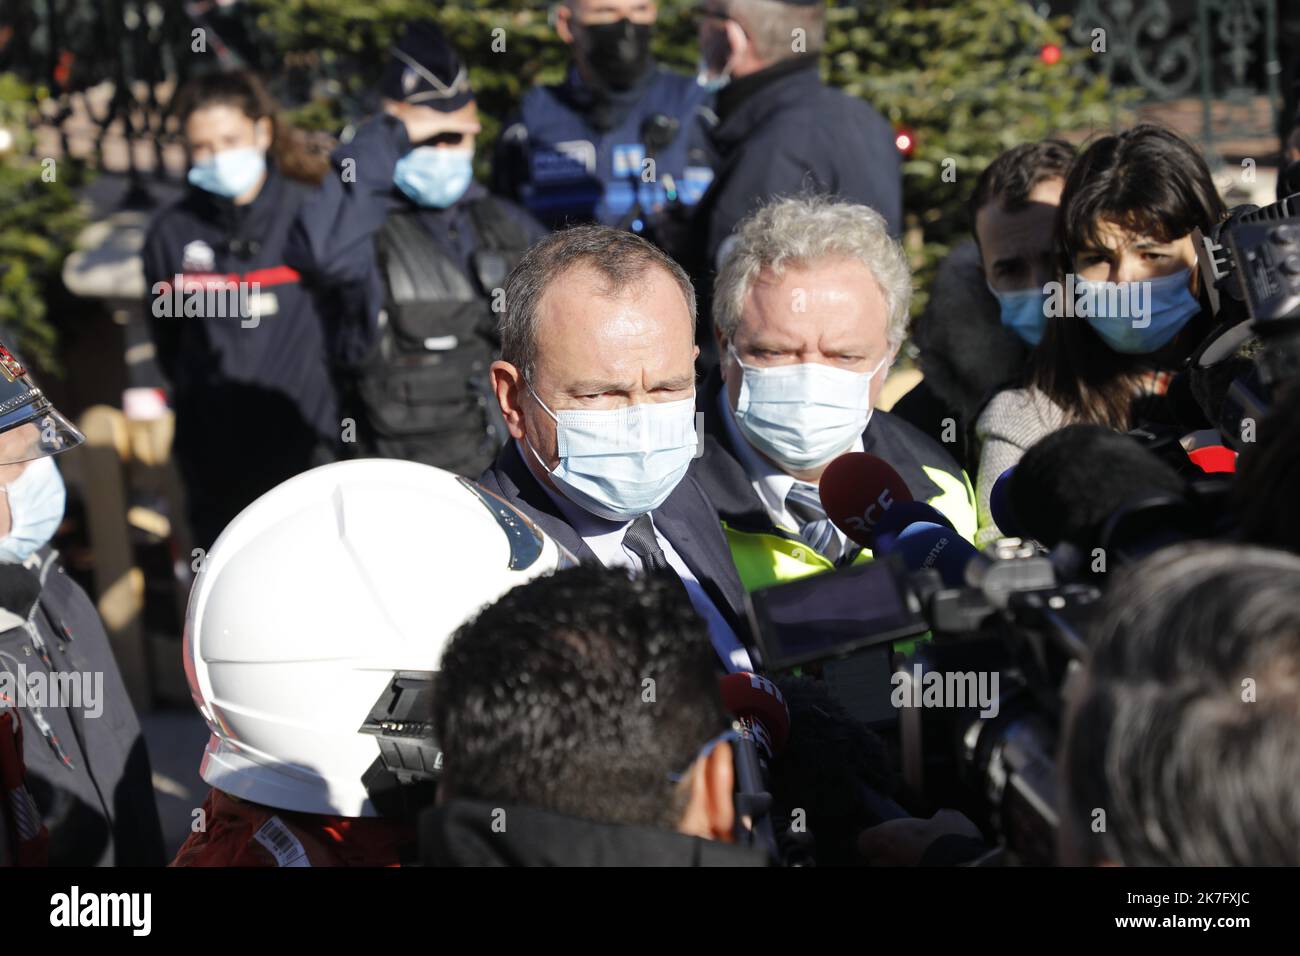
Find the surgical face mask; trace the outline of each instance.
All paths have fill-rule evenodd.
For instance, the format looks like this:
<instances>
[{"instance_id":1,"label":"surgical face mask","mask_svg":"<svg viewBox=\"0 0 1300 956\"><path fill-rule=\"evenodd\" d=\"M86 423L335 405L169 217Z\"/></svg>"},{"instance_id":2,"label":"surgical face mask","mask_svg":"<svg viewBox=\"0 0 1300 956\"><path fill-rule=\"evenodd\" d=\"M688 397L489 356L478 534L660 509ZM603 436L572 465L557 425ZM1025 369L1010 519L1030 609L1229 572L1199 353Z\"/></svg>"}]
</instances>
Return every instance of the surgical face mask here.
<instances>
[{"instance_id":1,"label":"surgical face mask","mask_svg":"<svg viewBox=\"0 0 1300 956\"><path fill-rule=\"evenodd\" d=\"M592 514L614 521L627 521L658 508L672 493L686 473L697 446L694 422L694 398L666 403L642 403L614 409L591 409L551 411L527 384L539 404L556 421L558 465L550 470L529 441L528 447L565 496Z\"/></svg>"},{"instance_id":2,"label":"surgical face mask","mask_svg":"<svg viewBox=\"0 0 1300 956\"><path fill-rule=\"evenodd\" d=\"M731 82L731 71L729 66L725 67L720 74L714 72L703 57L698 60L696 84L710 92L715 93L726 87Z\"/></svg>"},{"instance_id":3,"label":"surgical face mask","mask_svg":"<svg viewBox=\"0 0 1300 956\"><path fill-rule=\"evenodd\" d=\"M51 540L64 514L66 491L62 477L52 458L44 457L30 462L19 476L5 488L10 516L10 531L0 541L0 563L20 564Z\"/></svg>"},{"instance_id":4,"label":"surgical face mask","mask_svg":"<svg viewBox=\"0 0 1300 956\"><path fill-rule=\"evenodd\" d=\"M1095 332L1115 351L1126 354L1147 354L1157 351L1173 339L1192 317L1200 312L1200 305L1190 291L1191 268L1185 268L1175 273L1143 282L1147 289L1145 314L1136 315L1112 315L1110 305L1117 304L1122 312L1131 312L1130 283L1114 283L1077 280L1076 289L1087 294L1093 312L1085 318Z\"/></svg>"},{"instance_id":5,"label":"surgical face mask","mask_svg":"<svg viewBox=\"0 0 1300 956\"><path fill-rule=\"evenodd\" d=\"M722 28L708 34L700 43L701 52L698 61L696 83L710 92L716 92L724 88L731 82L733 53L728 35ZM719 16L718 19L724 26L727 18Z\"/></svg>"},{"instance_id":6,"label":"surgical face mask","mask_svg":"<svg viewBox=\"0 0 1300 956\"><path fill-rule=\"evenodd\" d=\"M1041 288L1033 287L1026 289L1007 291L995 290L986 280L989 290L999 302L1001 322L1004 326L1016 333L1021 339L1031 346L1037 346L1041 340L1046 322L1046 295Z\"/></svg>"},{"instance_id":7,"label":"surgical face mask","mask_svg":"<svg viewBox=\"0 0 1300 956\"><path fill-rule=\"evenodd\" d=\"M257 184L266 171L265 152L250 146L221 151L205 162L192 164L187 179L193 186L222 197L230 199L243 195Z\"/></svg>"},{"instance_id":8,"label":"surgical face mask","mask_svg":"<svg viewBox=\"0 0 1300 956\"><path fill-rule=\"evenodd\" d=\"M415 148L398 160L394 172L394 184L413 201L424 207L447 208L462 197L473 180L473 150L465 148L423 146Z\"/></svg>"},{"instance_id":9,"label":"surgical face mask","mask_svg":"<svg viewBox=\"0 0 1300 956\"><path fill-rule=\"evenodd\" d=\"M613 23L580 25L579 39L585 60L602 85L614 91L624 91L634 87L647 70L650 60L651 25L634 23L626 18Z\"/></svg>"},{"instance_id":10,"label":"surgical face mask","mask_svg":"<svg viewBox=\"0 0 1300 956\"><path fill-rule=\"evenodd\" d=\"M743 365L733 346L727 346L743 375L734 416L741 430L754 446L789 470L802 470L823 465L849 447L865 430L872 416L871 385L875 375L888 363L888 354L869 373L854 372L815 363L778 366L766 368Z\"/></svg>"}]
</instances>

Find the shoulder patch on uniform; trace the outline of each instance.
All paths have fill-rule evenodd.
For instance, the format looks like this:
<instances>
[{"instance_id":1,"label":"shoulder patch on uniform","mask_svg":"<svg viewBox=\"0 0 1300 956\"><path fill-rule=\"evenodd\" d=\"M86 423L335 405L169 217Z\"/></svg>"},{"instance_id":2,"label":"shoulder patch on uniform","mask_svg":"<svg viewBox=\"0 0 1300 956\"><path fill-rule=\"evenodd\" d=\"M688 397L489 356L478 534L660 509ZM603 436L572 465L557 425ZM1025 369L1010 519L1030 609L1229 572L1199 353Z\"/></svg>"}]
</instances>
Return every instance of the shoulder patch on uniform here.
<instances>
[{"instance_id":1,"label":"shoulder patch on uniform","mask_svg":"<svg viewBox=\"0 0 1300 956\"><path fill-rule=\"evenodd\" d=\"M192 241L183 246L181 272L212 272L215 267L215 253L209 244L200 239Z\"/></svg>"}]
</instances>

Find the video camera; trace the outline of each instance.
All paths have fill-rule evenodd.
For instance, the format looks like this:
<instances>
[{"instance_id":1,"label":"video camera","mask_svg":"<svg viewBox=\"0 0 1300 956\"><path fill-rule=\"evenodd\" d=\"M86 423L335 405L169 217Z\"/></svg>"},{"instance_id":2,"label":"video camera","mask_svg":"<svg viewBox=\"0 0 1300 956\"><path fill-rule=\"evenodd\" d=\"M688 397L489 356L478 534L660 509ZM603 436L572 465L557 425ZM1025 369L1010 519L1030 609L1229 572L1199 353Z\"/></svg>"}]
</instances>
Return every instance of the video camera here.
<instances>
[{"instance_id":1,"label":"video camera","mask_svg":"<svg viewBox=\"0 0 1300 956\"><path fill-rule=\"evenodd\" d=\"M1232 208L1228 218L1214 227L1208 236L1195 232L1202 285L1219 325L1190 359L1193 375L1211 375L1216 368L1229 367L1251 335L1260 343L1249 367L1232 379L1215 421L1226 442L1239 451L1254 438L1254 425L1269 412L1278 387L1300 378L1300 193L1295 193L1267 206L1243 205Z\"/></svg>"},{"instance_id":2,"label":"video camera","mask_svg":"<svg viewBox=\"0 0 1300 956\"><path fill-rule=\"evenodd\" d=\"M1040 865L1054 861L1057 829L1055 755L1070 680L1080 670L1086 649L1079 630L1101 591L1093 584L1062 582L1050 558L1032 545L1006 538L986 561L970 562L965 586L947 587L934 569L909 572L896 555L752 592L748 607L764 671L774 674L798 672L820 676L848 711L873 728L895 747L912 810L955 807L996 837L1014 859Z\"/></svg>"}]
</instances>

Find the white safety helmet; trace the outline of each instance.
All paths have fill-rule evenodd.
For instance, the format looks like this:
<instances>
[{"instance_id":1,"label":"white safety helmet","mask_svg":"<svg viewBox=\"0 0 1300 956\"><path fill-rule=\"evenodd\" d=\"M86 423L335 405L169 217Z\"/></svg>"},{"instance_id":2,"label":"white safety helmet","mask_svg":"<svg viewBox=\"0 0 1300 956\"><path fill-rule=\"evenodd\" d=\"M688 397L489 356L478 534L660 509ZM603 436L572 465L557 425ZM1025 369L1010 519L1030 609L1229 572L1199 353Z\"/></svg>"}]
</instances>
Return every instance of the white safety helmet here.
<instances>
[{"instance_id":1,"label":"white safety helmet","mask_svg":"<svg viewBox=\"0 0 1300 956\"><path fill-rule=\"evenodd\" d=\"M377 736L359 731L398 672L436 672L445 645L458 626L509 589L565 565L572 559L517 510L471 481L429 466L399 460L365 459L327 465L294 477L259 498L230 523L208 553L192 587L185 622L184 663L193 699L212 730L199 773L207 783L229 794L280 809L354 817L379 815L361 778L381 754Z\"/></svg>"}]
</instances>

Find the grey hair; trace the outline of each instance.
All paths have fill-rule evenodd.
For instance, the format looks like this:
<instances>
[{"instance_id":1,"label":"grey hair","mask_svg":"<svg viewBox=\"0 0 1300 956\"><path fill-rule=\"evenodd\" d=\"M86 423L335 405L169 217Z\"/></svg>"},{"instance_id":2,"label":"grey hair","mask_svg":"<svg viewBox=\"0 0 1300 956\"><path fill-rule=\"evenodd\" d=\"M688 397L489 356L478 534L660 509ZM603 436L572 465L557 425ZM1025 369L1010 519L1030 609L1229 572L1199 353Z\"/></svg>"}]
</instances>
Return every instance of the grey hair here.
<instances>
[{"instance_id":1,"label":"grey hair","mask_svg":"<svg viewBox=\"0 0 1300 956\"><path fill-rule=\"evenodd\" d=\"M817 56L824 45L827 13L824 3L797 6L776 0L728 0L725 9L726 15L742 25L752 42L755 53L762 62L770 64L797 56ZM802 30L802 52L794 53L795 30Z\"/></svg>"},{"instance_id":2,"label":"grey hair","mask_svg":"<svg viewBox=\"0 0 1300 956\"><path fill-rule=\"evenodd\" d=\"M502 359L517 367L530 382L535 369L538 347L536 330L538 307L550 284L571 269L582 266L596 272L603 281L599 294L613 297L642 280L649 269L657 267L667 271L676 282L687 304L694 334L697 312L695 292L691 280L681 266L654 245L634 234L602 225L583 225L553 233L530 247L507 279L504 292L505 306L499 326Z\"/></svg>"},{"instance_id":3,"label":"grey hair","mask_svg":"<svg viewBox=\"0 0 1300 956\"><path fill-rule=\"evenodd\" d=\"M823 196L777 198L742 220L731 237L735 241L722 264L714 285L713 315L715 326L730 340L740 323L744 304L759 276L765 269L780 277L787 266L806 266L831 258L848 258L862 262L870 271L882 293L888 309L887 338L891 348L897 348L907 335L908 309L912 292L911 273L903 248L890 237L884 217L867 206L836 200Z\"/></svg>"}]
</instances>

